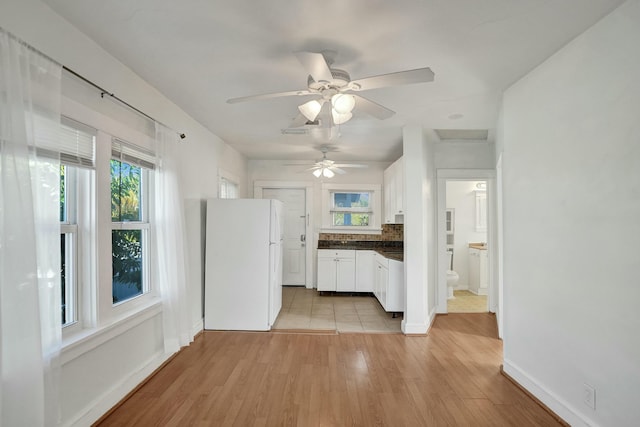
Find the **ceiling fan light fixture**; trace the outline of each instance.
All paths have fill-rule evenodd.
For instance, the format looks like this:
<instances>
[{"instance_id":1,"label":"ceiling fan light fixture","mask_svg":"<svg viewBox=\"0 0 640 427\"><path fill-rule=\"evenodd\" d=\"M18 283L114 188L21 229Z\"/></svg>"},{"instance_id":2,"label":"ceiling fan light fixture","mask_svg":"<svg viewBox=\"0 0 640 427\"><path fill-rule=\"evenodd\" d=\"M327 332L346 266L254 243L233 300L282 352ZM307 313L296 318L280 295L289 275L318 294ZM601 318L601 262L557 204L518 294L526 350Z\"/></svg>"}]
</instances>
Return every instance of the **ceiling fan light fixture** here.
<instances>
[{"instance_id":1,"label":"ceiling fan light fixture","mask_svg":"<svg viewBox=\"0 0 640 427\"><path fill-rule=\"evenodd\" d=\"M298 106L299 111L310 121L314 122L320 112L322 107L321 103L316 100L313 100Z\"/></svg>"},{"instance_id":2,"label":"ceiling fan light fixture","mask_svg":"<svg viewBox=\"0 0 640 427\"><path fill-rule=\"evenodd\" d=\"M319 178L322 174L322 169L317 169L312 172L312 174L317 178Z\"/></svg>"},{"instance_id":3,"label":"ceiling fan light fixture","mask_svg":"<svg viewBox=\"0 0 640 427\"><path fill-rule=\"evenodd\" d=\"M332 116L334 124L339 125L344 123L348 121L352 118L352 113L350 112L342 114L337 112L335 109L332 109Z\"/></svg>"},{"instance_id":4,"label":"ceiling fan light fixture","mask_svg":"<svg viewBox=\"0 0 640 427\"><path fill-rule=\"evenodd\" d=\"M334 172L327 168L324 168L322 172L323 176L327 178L331 178L335 175Z\"/></svg>"},{"instance_id":5,"label":"ceiling fan light fixture","mask_svg":"<svg viewBox=\"0 0 640 427\"><path fill-rule=\"evenodd\" d=\"M331 100L333 108L337 113L342 114L346 114L351 112L355 106L355 97L352 95L339 93L332 96Z\"/></svg>"}]
</instances>

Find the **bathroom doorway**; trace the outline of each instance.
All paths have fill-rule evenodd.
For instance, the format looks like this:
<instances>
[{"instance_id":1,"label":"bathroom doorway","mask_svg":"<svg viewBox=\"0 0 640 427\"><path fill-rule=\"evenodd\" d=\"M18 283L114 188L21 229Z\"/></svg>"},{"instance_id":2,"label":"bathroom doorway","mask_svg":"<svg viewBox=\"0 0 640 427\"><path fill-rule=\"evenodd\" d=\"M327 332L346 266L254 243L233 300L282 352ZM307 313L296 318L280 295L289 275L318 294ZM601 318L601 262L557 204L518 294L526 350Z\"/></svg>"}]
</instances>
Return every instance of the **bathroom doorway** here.
<instances>
[{"instance_id":1,"label":"bathroom doorway","mask_svg":"<svg viewBox=\"0 0 640 427\"><path fill-rule=\"evenodd\" d=\"M484 180L446 180L446 231L447 273L447 313L467 313L488 312L487 295L488 297L487 216L486 189L488 183Z\"/></svg>"},{"instance_id":2,"label":"bathroom doorway","mask_svg":"<svg viewBox=\"0 0 640 427\"><path fill-rule=\"evenodd\" d=\"M437 218L438 238L438 277L437 296L439 313L470 312L497 312L497 296L493 294L497 287L493 282L496 249L493 236L495 229L495 210L492 206L495 189L495 170L438 170L438 201Z\"/></svg>"}]
</instances>

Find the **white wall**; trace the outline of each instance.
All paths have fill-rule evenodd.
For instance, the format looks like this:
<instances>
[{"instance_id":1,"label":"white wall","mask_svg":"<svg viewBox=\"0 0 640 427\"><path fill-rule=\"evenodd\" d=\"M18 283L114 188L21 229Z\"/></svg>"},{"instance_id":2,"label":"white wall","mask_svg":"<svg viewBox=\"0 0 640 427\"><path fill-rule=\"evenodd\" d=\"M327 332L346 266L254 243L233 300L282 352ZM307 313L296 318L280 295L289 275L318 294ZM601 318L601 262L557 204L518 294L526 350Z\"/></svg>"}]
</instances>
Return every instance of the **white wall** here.
<instances>
[{"instance_id":1,"label":"white wall","mask_svg":"<svg viewBox=\"0 0 640 427\"><path fill-rule=\"evenodd\" d=\"M246 159L195 121L169 100L38 0L3 0L0 4L0 26L52 58L86 77L160 121L188 135L181 146L183 151L182 162L184 173L179 177L187 199L198 199L217 196L217 172L219 164L242 179L239 190L246 195ZM100 416L134 387L166 359L163 348L161 310L156 307L130 319L109 325L100 324L90 337L79 340L74 344L64 343L61 392L63 425L88 425ZM190 275L188 288L194 331L202 326L202 282L200 272ZM188 228L191 233L187 250L193 259L199 259L201 250L199 233L202 227L198 217L191 209L187 211ZM117 106L104 106L112 112L122 107ZM192 268L199 268L196 261Z\"/></svg>"},{"instance_id":2,"label":"white wall","mask_svg":"<svg viewBox=\"0 0 640 427\"><path fill-rule=\"evenodd\" d=\"M420 126L408 125L403 128L403 150L405 181L404 250L405 312L401 327L404 334L423 334L427 332L435 315L436 293L435 265L436 253L435 216L435 171L432 139L425 134Z\"/></svg>"},{"instance_id":3,"label":"white wall","mask_svg":"<svg viewBox=\"0 0 640 427\"><path fill-rule=\"evenodd\" d=\"M446 141L435 143L433 156L436 169L494 169L495 166L494 143L490 142L469 142Z\"/></svg>"},{"instance_id":4,"label":"white wall","mask_svg":"<svg viewBox=\"0 0 640 427\"><path fill-rule=\"evenodd\" d=\"M640 388L640 294L638 245L640 234L640 1L634 0L624 4L574 40L506 91L504 96L500 147L503 147L504 234L504 369L572 425L640 426L638 395ZM596 388L596 409L592 410L582 402L583 382Z\"/></svg>"},{"instance_id":5,"label":"white wall","mask_svg":"<svg viewBox=\"0 0 640 427\"><path fill-rule=\"evenodd\" d=\"M454 209L454 245L453 270L459 274L458 289L468 289L469 278L468 273L469 257L468 244L472 242L487 242L487 232L476 232L476 184L483 181L447 181L446 186L446 205L447 209Z\"/></svg>"}]
</instances>

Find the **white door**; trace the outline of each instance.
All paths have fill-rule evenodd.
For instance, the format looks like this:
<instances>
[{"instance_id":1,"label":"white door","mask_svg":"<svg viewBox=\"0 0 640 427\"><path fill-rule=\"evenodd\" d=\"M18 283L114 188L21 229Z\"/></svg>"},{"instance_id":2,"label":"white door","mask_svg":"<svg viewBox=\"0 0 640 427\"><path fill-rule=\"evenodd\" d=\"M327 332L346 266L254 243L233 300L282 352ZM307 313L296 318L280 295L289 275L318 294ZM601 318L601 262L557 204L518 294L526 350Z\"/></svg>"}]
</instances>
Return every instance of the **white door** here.
<instances>
[{"instance_id":1,"label":"white door","mask_svg":"<svg viewBox=\"0 0 640 427\"><path fill-rule=\"evenodd\" d=\"M264 188L261 196L266 199L276 199L282 201L284 205L282 214L284 218L283 249L283 279L282 284L288 286L305 285L306 269L306 202L305 197L306 193L306 189L276 189Z\"/></svg>"}]
</instances>

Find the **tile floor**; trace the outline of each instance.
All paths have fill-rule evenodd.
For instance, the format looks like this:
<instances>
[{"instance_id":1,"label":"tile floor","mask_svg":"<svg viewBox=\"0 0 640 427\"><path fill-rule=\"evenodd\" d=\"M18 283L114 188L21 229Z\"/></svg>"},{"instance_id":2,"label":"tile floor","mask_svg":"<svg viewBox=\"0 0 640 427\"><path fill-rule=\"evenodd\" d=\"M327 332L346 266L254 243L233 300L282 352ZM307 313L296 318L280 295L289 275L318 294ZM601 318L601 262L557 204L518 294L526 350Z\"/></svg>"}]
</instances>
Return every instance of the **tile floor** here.
<instances>
[{"instance_id":1,"label":"tile floor","mask_svg":"<svg viewBox=\"0 0 640 427\"><path fill-rule=\"evenodd\" d=\"M455 298L447 300L447 311L450 313L476 313L487 312L487 296L481 295L476 295L469 291L465 290L454 290L454 294Z\"/></svg>"},{"instance_id":2,"label":"tile floor","mask_svg":"<svg viewBox=\"0 0 640 427\"><path fill-rule=\"evenodd\" d=\"M360 332L397 333L401 332L400 324L402 320L401 313L394 319L391 313L386 313L374 296L357 296L321 295L315 290L302 287L284 287L282 308L272 330L285 329L324 330L342 332Z\"/></svg>"}]
</instances>

